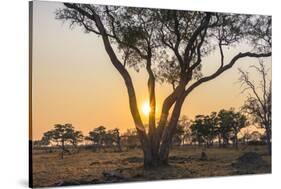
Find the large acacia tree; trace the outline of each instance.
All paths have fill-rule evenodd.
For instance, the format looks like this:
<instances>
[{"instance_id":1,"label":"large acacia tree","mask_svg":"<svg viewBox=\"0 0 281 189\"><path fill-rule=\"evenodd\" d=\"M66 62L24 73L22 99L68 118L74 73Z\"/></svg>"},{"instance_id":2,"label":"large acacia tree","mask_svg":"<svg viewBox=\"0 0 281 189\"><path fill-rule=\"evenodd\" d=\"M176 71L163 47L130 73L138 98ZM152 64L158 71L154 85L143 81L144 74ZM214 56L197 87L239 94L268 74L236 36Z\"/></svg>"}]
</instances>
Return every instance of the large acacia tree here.
<instances>
[{"instance_id":1,"label":"large acacia tree","mask_svg":"<svg viewBox=\"0 0 281 189\"><path fill-rule=\"evenodd\" d=\"M214 79L230 68L237 62L245 57L259 58L271 56L271 18L266 16L242 15L217 13L140 8L64 3L64 8L56 10L56 18L67 22L72 26L84 27L85 32L100 36L112 64L120 74L123 79L127 89L130 109L141 143L144 155L144 167L158 166L168 163L169 150L173 135L176 129L182 106L187 96L196 88L202 84ZM142 68L146 70L148 74L147 84L149 97L150 108L148 129L146 130L140 115L133 82L128 71L130 67L137 71ZM156 82L166 82L171 84L173 91L166 98L163 103L159 122L155 121L156 99L156 93L155 88ZM214 73L205 76L201 73L202 63L215 64L207 59L201 60L217 49L220 57L219 66ZM231 57L225 57L225 49L248 43L249 51L239 52Z\"/></svg>"}]
</instances>

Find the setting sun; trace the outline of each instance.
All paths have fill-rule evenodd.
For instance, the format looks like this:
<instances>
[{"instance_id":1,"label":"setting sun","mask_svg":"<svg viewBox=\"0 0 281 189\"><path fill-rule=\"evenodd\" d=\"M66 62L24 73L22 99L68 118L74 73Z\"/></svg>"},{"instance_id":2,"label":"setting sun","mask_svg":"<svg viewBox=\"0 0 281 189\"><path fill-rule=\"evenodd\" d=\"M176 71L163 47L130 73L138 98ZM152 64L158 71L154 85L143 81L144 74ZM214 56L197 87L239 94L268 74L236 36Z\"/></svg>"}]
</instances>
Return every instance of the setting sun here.
<instances>
[{"instance_id":1,"label":"setting sun","mask_svg":"<svg viewBox=\"0 0 281 189\"><path fill-rule=\"evenodd\" d=\"M87 184L97 184L150 181L160 179L176 179L253 174L272 174L272 99L272 15L242 14L219 12L192 11L177 4L182 10L173 9L143 8L146 6L135 7L131 4L113 5L84 4L75 1L67 3L29 0L29 47L30 51L29 68L29 149L29 178L29 187L51 187ZM12 108L12 103L6 103ZM7 133L8 138L13 133ZM7 8L10 13L14 10Z\"/></svg>"},{"instance_id":2,"label":"setting sun","mask_svg":"<svg viewBox=\"0 0 281 189\"><path fill-rule=\"evenodd\" d=\"M148 116L150 112L150 106L148 102L144 102L142 106L142 111L145 116Z\"/></svg>"}]
</instances>

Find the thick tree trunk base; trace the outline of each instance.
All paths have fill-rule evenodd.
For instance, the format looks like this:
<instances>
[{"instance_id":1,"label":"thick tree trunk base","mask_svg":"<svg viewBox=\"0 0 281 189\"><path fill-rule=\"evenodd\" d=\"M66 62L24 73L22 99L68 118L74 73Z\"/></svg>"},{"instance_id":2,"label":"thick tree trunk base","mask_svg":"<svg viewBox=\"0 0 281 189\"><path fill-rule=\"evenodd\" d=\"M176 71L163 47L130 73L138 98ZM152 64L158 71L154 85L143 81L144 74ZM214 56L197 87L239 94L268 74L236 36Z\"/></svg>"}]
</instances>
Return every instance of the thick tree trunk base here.
<instances>
[{"instance_id":1,"label":"thick tree trunk base","mask_svg":"<svg viewBox=\"0 0 281 189\"><path fill-rule=\"evenodd\" d=\"M268 154L271 155L272 155L272 146L270 140L267 145Z\"/></svg>"},{"instance_id":2,"label":"thick tree trunk base","mask_svg":"<svg viewBox=\"0 0 281 189\"><path fill-rule=\"evenodd\" d=\"M268 126L266 128L266 138L267 142L268 154L271 155L272 155L272 151L271 138L271 132Z\"/></svg>"},{"instance_id":3,"label":"thick tree trunk base","mask_svg":"<svg viewBox=\"0 0 281 189\"><path fill-rule=\"evenodd\" d=\"M155 155L155 153L153 156L147 155L144 156L144 160L143 164L145 169L150 169L166 166L168 166L168 157L164 159L163 158L159 158L161 157L160 154Z\"/></svg>"},{"instance_id":4,"label":"thick tree trunk base","mask_svg":"<svg viewBox=\"0 0 281 189\"><path fill-rule=\"evenodd\" d=\"M144 161L144 169L148 169L146 170L152 169L156 169L156 168L169 166L168 161L163 161L157 160L159 161L149 161L151 162Z\"/></svg>"}]
</instances>

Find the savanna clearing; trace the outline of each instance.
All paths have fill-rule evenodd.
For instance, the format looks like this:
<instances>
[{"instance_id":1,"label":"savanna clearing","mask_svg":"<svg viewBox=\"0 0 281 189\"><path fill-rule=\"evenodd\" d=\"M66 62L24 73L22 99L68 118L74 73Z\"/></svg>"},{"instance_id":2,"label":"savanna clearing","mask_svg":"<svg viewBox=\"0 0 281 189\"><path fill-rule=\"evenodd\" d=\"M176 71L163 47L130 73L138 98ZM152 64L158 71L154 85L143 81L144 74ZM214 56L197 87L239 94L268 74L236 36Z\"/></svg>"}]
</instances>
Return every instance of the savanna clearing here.
<instances>
[{"instance_id":1,"label":"savanna clearing","mask_svg":"<svg viewBox=\"0 0 281 189\"><path fill-rule=\"evenodd\" d=\"M204 150L208 157L202 157L202 147L194 146L189 146L173 147L169 159L169 165L151 169L143 169L143 155L141 149L132 149L121 152L106 151L94 152L84 149L77 153L69 155L65 155L64 159L59 158L60 156L59 152L55 152L49 153L37 150L33 150L33 181L34 187L72 185L85 184L111 183L116 182L144 181L151 180L171 179L194 178L200 177L223 176L251 174L258 174L271 173L271 156L268 155L266 146L262 145L252 146L241 146L238 150L231 148L220 148L214 147Z\"/></svg>"}]
</instances>

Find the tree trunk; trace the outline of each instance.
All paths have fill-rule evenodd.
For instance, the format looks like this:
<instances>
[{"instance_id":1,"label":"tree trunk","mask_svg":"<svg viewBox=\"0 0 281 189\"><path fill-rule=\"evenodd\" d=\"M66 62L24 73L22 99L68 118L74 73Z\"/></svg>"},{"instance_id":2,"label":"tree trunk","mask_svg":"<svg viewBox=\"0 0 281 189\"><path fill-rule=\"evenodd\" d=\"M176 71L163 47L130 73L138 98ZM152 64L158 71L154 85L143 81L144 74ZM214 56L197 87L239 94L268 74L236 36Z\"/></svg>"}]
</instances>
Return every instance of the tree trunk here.
<instances>
[{"instance_id":1,"label":"tree trunk","mask_svg":"<svg viewBox=\"0 0 281 189\"><path fill-rule=\"evenodd\" d=\"M269 155L271 155L272 151L271 142L271 130L269 126L267 125L265 126L266 130L266 134L267 146Z\"/></svg>"},{"instance_id":2,"label":"tree trunk","mask_svg":"<svg viewBox=\"0 0 281 189\"><path fill-rule=\"evenodd\" d=\"M154 168L162 165L161 160L160 162L159 149L152 149L156 146L152 145L150 145L148 146L144 149L144 168L148 169L150 168ZM154 153L157 152L159 153Z\"/></svg>"},{"instance_id":3,"label":"tree trunk","mask_svg":"<svg viewBox=\"0 0 281 189\"><path fill-rule=\"evenodd\" d=\"M184 97L182 94L177 101L173 110L170 121L168 125L165 129L162 138L162 143L159 150L160 159L160 163L163 165L167 165L168 164L168 160L172 138L175 132L180 114L181 108L185 98Z\"/></svg>"},{"instance_id":4,"label":"tree trunk","mask_svg":"<svg viewBox=\"0 0 281 189\"><path fill-rule=\"evenodd\" d=\"M237 133L235 133L235 148L238 149L238 140Z\"/></svg>"},{"instance_id":5,"label":"tree trunk","mask_svg":"<svg viewBox=\"0 0 281 189\"><path fill-rule=\"evenodd\" d=\"M62 140L62 146L61 159L65 158L64 157L65 146L64 145L64 140Z\"/></svg>"},{"instance_id":6,"label":"tree trunk","mask_svg":"<svg viewBox=\"0 0 281 189\"><path fill-rule=\"evenodd\" d=\"M155 86L155 79L154 74L151 68L151 51L148 52L149 56L147 58L147 63L146 68L149 75L148 83L146 84L148 85L149 101L150 110L149 115L149 121L148 136L150 149L152 157L152 158L151 162L152 166L156 166L156 165L159 160L159 149L160 139L157 135L155 119L156 111L156 105Z\"/></svg>"},{"instance_id":7,"label":"tree trunk","mask_svg":"<svg viewBox=\"0 0 281 189\"><path fill-rule=\"evenodd\" d=\"M163 136L165 136L160 147L159 156L160 154L160 164L163 165L168 165L168 159L171 145L172 139L171 141L172 137L171 135L172 135L171 131L166 132L166 135Z\"/></svg>"},{"instance_id":8,"label":"tree trunk","mask_svg":"<svg viewBox=\"0 0 281 189\"><path fill-rule=\"evenodd\" d=\"M223 138L223 143L222 147L225 148L228 146L229 142L227 138Z\"/></svg>"},{"instance_id":9,"label":"tree trunk","mask_svg":"<svg viewBox=\"0 0 281 189\"><path fill-rule=\"evenodd\" d=\"M120 141L119 141L117 145L118 147L118 151L121 152L122 152L122 149Z\"/></svg>"}]
</instances>

